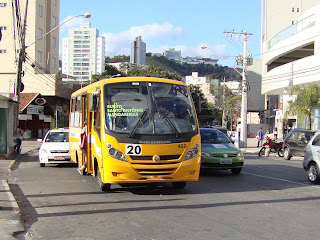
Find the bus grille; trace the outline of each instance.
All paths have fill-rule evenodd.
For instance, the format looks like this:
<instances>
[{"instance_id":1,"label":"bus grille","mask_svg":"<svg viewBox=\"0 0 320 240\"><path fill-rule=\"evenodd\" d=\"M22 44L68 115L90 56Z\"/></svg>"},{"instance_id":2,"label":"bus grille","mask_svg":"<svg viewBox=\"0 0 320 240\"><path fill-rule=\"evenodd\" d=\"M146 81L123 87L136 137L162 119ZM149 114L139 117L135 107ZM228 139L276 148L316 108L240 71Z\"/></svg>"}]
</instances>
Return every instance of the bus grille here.
<instances>
[{"instance_id":1,"label":"bus grille","mask_svg":"<svg viewBox=\"0 0 320 240\"><path fill-rule=\"evenodd\" d=\"M178 160L180 157L180 155L161 155L160 157L160 161L158 162L170 160L174 160L178 161ZM152 158L154 156L130 156L133 161L153 161Z\"/></svg>"},{"instance_id":2,"label":"bus grille","mask_svg":"<svg viewBox=\"0 0 320 240\"><path fill-rule=\"evenodd\" d=\"M161 175L161 176L173 174L176 169L174 168L170 168L166 169L136 169L140 175L147 176L152 176L159 175L157 176Z\"/></svg>"}]
</instances>

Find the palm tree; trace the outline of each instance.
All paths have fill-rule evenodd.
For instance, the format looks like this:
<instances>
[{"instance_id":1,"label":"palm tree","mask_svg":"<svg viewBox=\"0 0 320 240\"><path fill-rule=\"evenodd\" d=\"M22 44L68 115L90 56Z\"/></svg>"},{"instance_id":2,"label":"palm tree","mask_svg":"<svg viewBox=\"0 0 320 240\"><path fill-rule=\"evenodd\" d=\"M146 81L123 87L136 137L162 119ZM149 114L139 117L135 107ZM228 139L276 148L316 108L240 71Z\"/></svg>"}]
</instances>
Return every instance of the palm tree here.
<instances>
[{"instance_id":1,"label":"palm tree","mask_svg":"<svg viewBox=\"0 0 320 240\"><path fill-rule=\"evenodd\" d=\"M291 114L297 114L298 118L300 119L305 115L309 116L308 117L308 126L310 130L311 128L311 116L313 111L320 108L320 86L316 85L317 84L314 84L310 85L296 85L292 87L290 91L290 95L297 95L298 97L296 101L289 101L289 106L286 112L286 115Z\"/></svg>"}]
</instances>

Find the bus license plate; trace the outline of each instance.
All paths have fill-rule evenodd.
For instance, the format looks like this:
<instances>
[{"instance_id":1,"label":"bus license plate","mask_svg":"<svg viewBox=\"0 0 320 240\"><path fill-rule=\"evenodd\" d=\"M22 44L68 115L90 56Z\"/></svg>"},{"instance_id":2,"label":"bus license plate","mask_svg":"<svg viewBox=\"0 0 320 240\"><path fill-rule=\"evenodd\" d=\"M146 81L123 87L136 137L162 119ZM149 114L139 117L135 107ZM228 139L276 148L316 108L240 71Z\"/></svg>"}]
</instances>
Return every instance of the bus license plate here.
<instances>
[{"instance_id":1,"label":"bus license plate","mask_svg":"<svg viewBox=\"0 0 320 240\"><path fill-rule=\"evenodd\" d=\"M220 159L220 164L232 164L232 159Z\"/></svg>"},{"instance_id":2,"label":"bus license plate","mask_svg":"<svg viewBox=\"0 0 320 240\"><path fill-rule=\"evenodd\" d=\"M56 156L55 155L54 160L65 160L65 157L61 156Z\"/></svg>"}]
</instances>

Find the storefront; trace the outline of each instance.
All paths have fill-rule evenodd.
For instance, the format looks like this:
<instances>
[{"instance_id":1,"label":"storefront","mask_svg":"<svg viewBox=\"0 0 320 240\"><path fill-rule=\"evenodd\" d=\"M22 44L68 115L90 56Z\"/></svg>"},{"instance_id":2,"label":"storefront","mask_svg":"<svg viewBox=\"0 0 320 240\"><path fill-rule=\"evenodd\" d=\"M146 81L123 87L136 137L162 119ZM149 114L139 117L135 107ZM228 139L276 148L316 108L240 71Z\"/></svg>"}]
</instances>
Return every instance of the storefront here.
<instances>
[{"instance_id":1,"label":"storefront","mask_svg":"<svg viewBox=\"0 0 320 240\"><path fill-rule=\"evenodd\" d=\"M20 93L19 116L19 126L23 129L25 133L24 138L43 138L47 131L55 126L54 113L53 109L49 105L44 97L42 97L40 93Z\"/></svg>"}]
</instances>

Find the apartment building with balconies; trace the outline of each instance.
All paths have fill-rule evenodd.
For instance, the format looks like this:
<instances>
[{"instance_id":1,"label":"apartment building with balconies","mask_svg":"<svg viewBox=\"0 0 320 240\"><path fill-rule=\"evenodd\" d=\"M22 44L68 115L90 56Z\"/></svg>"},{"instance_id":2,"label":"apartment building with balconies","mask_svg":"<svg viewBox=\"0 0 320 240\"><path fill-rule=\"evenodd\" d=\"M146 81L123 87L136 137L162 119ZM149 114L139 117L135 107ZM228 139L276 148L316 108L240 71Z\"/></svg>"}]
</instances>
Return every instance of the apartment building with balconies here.
<instances>
[{"instance_id":1,"label":"apartment building with balconies","mask_svg":"<svg viewBox=\"0 0 320 240\"><path fill-rule=\"evenodd\" d=\"M105 39L103 36L99 36L99 31L95 28L91 28L91 24L88 22L84 22L86 23L81 23L79 28L72 28L68 30L68 37L63 39L62 58L62 73L68 76L72 76L72 79L76 79L76 80L81 82L86 81L84 82L90 81L93 74L99 74L104 72L105 66Z\"/></svg>"}]
</instances>

